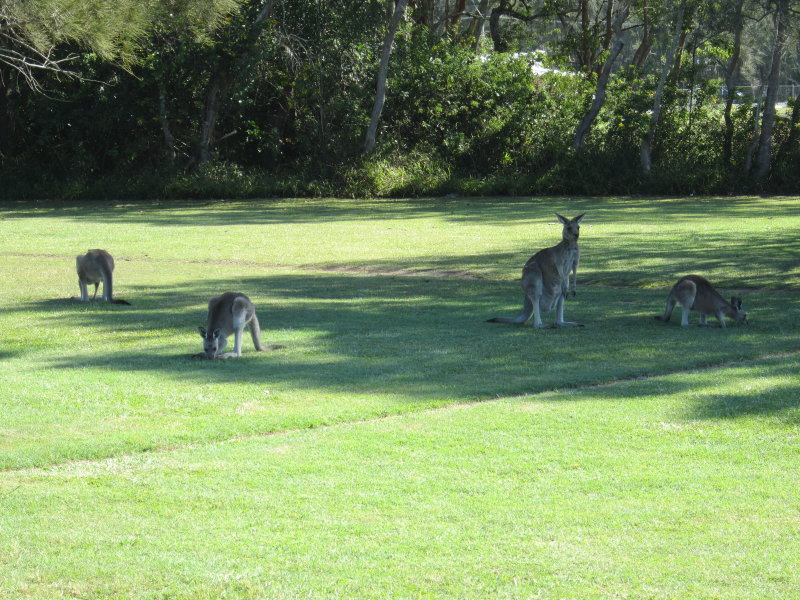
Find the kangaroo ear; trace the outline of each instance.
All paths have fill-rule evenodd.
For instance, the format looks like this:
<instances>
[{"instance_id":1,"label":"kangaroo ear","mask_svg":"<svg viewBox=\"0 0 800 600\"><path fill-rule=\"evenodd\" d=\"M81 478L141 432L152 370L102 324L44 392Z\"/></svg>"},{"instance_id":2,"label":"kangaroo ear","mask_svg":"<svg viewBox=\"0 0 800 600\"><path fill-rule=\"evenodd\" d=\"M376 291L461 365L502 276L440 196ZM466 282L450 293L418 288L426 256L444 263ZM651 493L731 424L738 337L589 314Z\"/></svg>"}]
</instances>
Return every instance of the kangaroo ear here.
<instances>
[{"instance_id":1,"label":"kangaroo ear","mask_svg":"<svg viewBox=\"0 0 800 600\"><path fill-rule=\"evenodd\" d=\"M742 300L740 297L736 297L736 308L739 310L741 310L742 306Z\"/></svg>"},{"instance_id":2,"label":"kangaroo ear","mask_svg":"<svg viewBox=\"0 0 800 600\"><path fill-rule=\"evenodd\" d=\"M555 213L558 219L561 223L565 225L568 223L568 219L567 219L564 217L557 213Z\"/></svg>"},{"instance_id":3,"label":"kangaroo ear","mask_svg":"<svg viewBox=\"0 0 800 600\"><path fill-rule=\"evenodd\" d=\"M222 329L218 328L214 330L212 334L212 338L217 339L215 338L219 338L221 330Z\"/></svg>"},{"instance_id":4,"label":"kangaroo ear","mask_svg":"<svg viewBox=\"0 0 800 600\"><path fill-rule=\"evenodd\" d=\"M199 332L202 337L205 338L206 336L206 331L204 327L200 326L199 325L198 330Z\"/></svg>"},{"instance_id":5,"label":"kangaroo ear","mask_svg":"<svg viewBox=\"0 0 800 600\"><path fill-rule=\"evenodd\" d=\"M572 219L572 221L576 223L580 223L584 217L585 215L585 213L582 214L577 216Z\"/></svg>"}]
</instances>

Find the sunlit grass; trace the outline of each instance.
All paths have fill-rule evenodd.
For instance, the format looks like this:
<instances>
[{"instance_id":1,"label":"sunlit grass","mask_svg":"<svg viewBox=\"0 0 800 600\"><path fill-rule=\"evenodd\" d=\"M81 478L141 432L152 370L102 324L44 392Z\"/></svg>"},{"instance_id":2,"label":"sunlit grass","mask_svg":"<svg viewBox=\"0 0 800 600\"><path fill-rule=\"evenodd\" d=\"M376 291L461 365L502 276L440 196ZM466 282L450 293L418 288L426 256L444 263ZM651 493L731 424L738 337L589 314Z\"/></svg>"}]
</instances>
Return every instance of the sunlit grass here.
<instances>
[{"instance_id":1,"label":"sunlit grass","mask_svg":"<svg viewBox=\"0 0 800 600\"><path fill-rule=\"evenodd\" d=\"M798 588L798 374L800 298L800 201L788 198L688 199L445 199L425 201L280 201L64 206L10 206L0 213L0 326L5 334L0 364L0 598L292 598L303 597L784 598ZM567 303L566 316L587 324L580 330L542 330L485 323L490 316L513 314L520 308L519 268L535 250L559 241L555 211L571 216L585 211L578 296ZM286 344L285 350L257 354L246 336L243 357L228 361L196 361L208 297L226 290L244 291L255 301L266 343ZM704 274L726 291L740 289L752 323L747 327L689 328L654 321L674 280L689 272ZM117 257L115 292L132 307L67 301L78 292L73 256L103 246Z\"/></svg>"},{"instance_id":2,"label":"sunlit grass","mask_svg":"<svg viewBox=\"0 0 800 600\"><path fill-rule=\"evenodd\" d=\"M797 426L800 412L793 358L566 392L556 392L276 436L216 444L168 453L144 454L3 474L4 587L31 598L73 593L79 597L263 598L398 597L615 598L784 598L800 586Z\"/></svg>"}]
</instances>

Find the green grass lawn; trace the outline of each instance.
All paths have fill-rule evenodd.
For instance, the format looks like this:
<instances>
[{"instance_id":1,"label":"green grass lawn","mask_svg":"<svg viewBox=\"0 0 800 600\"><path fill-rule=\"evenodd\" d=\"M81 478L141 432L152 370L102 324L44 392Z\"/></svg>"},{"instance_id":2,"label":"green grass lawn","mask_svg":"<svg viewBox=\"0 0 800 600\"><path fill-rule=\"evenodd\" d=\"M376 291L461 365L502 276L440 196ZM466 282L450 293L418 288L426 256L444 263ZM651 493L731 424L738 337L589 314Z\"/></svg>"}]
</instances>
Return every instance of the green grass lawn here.
<instances>
[{"instance_id":1,"label":"green grass lawn","mask_svg":"<svg viewBox=\"0 0 800 600\"><path fill-rule=\"evenodd\" d=\"M0 324L5 334L0 369L0 598L682 598L790 598L800 591L799 419L800 199L454 199L399 201L276 201L157 204L7 205L0 211ZM546 330L486 323L487 317L516 314L522 302L518 281L521 266L532 253L561 239L553 211L571 216L585 211L578 295L567 302L566 317L587 324L582 329ZM208 298L227 290L247 293L256 304L265 344L286 344L287 349L256 354L247 335L241 359L196 361ZM742 295L751 325L716 329L658 323L669 286L686 273L704 274L726 295ZM93 247L107 248L117 259L115 294L133 305L82 304L66 299L78 293L73 257Z\"/></svg>"}]
</instances>

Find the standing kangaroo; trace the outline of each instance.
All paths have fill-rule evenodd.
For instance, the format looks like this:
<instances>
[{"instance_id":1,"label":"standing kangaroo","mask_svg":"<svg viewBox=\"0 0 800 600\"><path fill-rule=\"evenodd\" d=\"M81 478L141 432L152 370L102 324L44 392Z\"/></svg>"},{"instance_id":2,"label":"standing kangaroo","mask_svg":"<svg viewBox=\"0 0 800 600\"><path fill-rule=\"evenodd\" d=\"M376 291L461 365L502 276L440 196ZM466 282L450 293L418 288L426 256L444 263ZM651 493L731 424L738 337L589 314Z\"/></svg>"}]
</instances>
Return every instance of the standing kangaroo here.
<instances>
[{"instance_id":1,"label":"standing kangaroo","mask_svg":"<svg viewBox=\"0 0 800 600\"><path fill-rule=\"evenodd\" d=\"M84 302L89 302L87 285L94 284L95 288L92 300L96 298L99 285L102 281L104 287L102 299L112 303L129 305L130 303L122 299L113 300L113 271L115 266L113 258L107 251L100 249L91 249L84 255L76 256L76 265L81 295L80 300Z\"/></svg>"},{"instance_id":2,"label":"standing kangaroo","mask_svg":"<svg viewBox=\"0 0 800 600\"><path fill-rule=\"evenodd\" d=\"M261 331L254 305L248 297L242 293L228 292L211 298L208 305L207 328L197 327L203 339L204 352L194 355L195 357L216 358L224 359L241 356L242 346L242 337L245 327L249 326L255 348L259 351L271 350L286 347L281 345L263 346L261 342ZM231 333L235 333L234 351L220 354L227 344L227 339Z\"/></svg>"},{"instance_id":3,"label":"standing kangaroo","mask_svg":"<svg viewBox=\"0 0 800 600\"><path fill-rule=\"evenodd\" d=\"M556 319L555 326L583 326L581 323L564 321L564 302L568 292L570 270L577 272L579 225L585 215L582 214L571 219L556 214L559 221L563 224L562 241L557 245L539 251L529 259L523 268L521 283L525 295L523 308L516 317L497 317L487 320L492 322L524 324L533 316L535 326L539 328L547 327L541 321L541 312L546 312L556 308Z\"/></svg>"},{"instance_id":4,"label":"standing kangaroo","mask_svg":"<svg viewBox=\"0 0 800 600\"><path fill-rule=\"evenodd\" d=\"M703 326L707 326L707 315L714 315L722 328L726 327L725 316L729 317L742 324L747 324L747 314L742 308L742 300L738 297L732 297L730 303L724 299L704 277L696 275L688 275L679 279L669 293L664 314L654 318L668 322L675 306L679 302L682 307L681 326L689 326L689 314L692 310L700 313L699 324Z\"/></svg>"}]
</instances>

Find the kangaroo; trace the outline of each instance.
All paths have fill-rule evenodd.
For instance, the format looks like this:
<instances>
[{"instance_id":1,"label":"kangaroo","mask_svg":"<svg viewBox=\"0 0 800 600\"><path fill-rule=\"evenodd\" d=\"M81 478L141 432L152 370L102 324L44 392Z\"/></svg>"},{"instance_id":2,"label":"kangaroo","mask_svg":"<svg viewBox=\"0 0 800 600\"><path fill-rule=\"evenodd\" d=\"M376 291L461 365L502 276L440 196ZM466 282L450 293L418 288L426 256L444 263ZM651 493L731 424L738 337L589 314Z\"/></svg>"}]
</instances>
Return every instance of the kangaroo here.
<instances>
[{"instance_id":1,"label":"kangaroo","mask_svg":"<svg viewBox=\"0 0 800 600\"><path fill-rule=\"evenodd\" d=\"M81 295L80 300L84 302L89 302L87 285L94 284L94 293L91 300L95 300L100 282L102 282L104 287L102 299L117 304L131 305L127 301L120 299L113 299L113 287L112 276L115 265L113 258L107 251L99 249L91 249L84 255L76 256L76 265Z\"/></svg>"},{"instance_id":2,"label":"kangaroo","mask_svg":"<svg viewBox=\"0 0 800 600\"><path fill-rule=\"evenodd\" d=\"M521 283L525 295L523 308L516 317L497 317L487 320L491 322L525 324L533 315L536 328L544 328L541 318L541 312L546 312L556 308L556 321L554 326L584 326L580 323L564 321L564 303L569 289L569 273L572 268L577 272L579 225L585 214L568 219L556 213L559 221L563 224L562 241L555 246L540 250L529 259L523 268Z\"/></svg>"},{"instance_id":3,"label":"kangaroo","mask_svg":"<svg viewBox=\"0 0 800 600\"><path fill-rule=\"evenodd\" d=\"M286 347L281 345L263 346L261 342L261 331L254 305L248 297L241 293L227 292L210 299L208 306L207 329L201 326L198 330L203 338L204 352L193 356L213 359L217 358L224 359L241 356L242 350L242 335L245 327L249 325L251 334L255 348L259 351L271 350ZM227 344L227 339L231 333L235 333L234 351L221 354Z\"/></svg>"},{"instance_id":4,"label":"kangaroo","mask_svg":"<svg viewBox=\"0 0 800 600\"><path fill-rule=\"evenodd\" d=\"M680 303L682 307L681 326L689 326L689 314L692 310L700 313L699 323L702 327L707 325L707 315L714 315L722 328L726 327L725 316L732 318L738 323L747 324L747 314L742 308L742 300L738 297L732 297L730 303L725 300L704 277L696 275L688 275L679 279L669 293L664 314L655 318L665 322L669 321L676 303Z\"/></svg>"}]
</instances>

